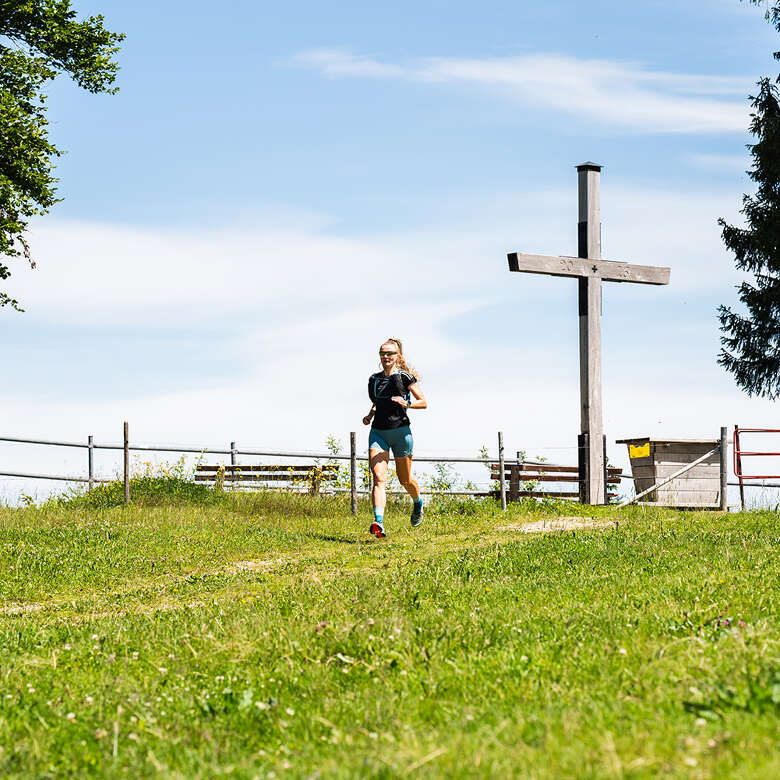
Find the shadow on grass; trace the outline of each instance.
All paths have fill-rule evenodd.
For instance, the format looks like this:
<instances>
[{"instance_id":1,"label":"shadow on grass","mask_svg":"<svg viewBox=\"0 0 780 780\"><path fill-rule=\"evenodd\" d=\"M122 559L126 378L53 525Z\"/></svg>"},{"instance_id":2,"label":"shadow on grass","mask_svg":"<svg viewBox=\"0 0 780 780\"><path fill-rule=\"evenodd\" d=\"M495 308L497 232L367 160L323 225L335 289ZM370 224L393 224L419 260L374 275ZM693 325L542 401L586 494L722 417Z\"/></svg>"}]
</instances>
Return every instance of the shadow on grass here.
<instances>
[{"instance_id":1,"label":"shadow on grass","mask_svg":"<svg viewBox=\"0 0 780 780\"><path fill-rule=\"evenodd\" d=\"M370 544L375 540L371 539L360 539L352 537L343 536L328 534L323 534L310 532L306 532L305 535L309 538L325 541L343 544L360 545Z\"/></svg>"}]
</instances>

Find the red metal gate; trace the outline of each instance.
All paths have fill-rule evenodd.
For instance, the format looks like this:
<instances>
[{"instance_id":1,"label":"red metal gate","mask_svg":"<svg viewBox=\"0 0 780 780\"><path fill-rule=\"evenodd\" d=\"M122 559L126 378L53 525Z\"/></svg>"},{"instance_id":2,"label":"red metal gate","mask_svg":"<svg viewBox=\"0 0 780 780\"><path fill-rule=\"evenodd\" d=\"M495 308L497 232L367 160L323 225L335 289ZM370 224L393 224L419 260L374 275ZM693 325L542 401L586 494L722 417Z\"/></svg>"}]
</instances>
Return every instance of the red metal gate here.
<instances>
[{"instance_id":1,"label":"red metal gate","mask_svg":"<svg viewBox=\"0 0 780 780\"><path fill-rule=\"evenodd\" d=\"M771 433L780 434L780 429L760 428L748 428L735 425L733 437L733 465L735 476L739 479L740 498L743 511L745 507L744 496L744 480L752 480L775 479L780 478L780 474L760 475L744 474L742 467L742 457L759 456L780 456L780 452L764 451L754 451L742 450L740 446L740 433Z\"/></svg>"}]
</instances>

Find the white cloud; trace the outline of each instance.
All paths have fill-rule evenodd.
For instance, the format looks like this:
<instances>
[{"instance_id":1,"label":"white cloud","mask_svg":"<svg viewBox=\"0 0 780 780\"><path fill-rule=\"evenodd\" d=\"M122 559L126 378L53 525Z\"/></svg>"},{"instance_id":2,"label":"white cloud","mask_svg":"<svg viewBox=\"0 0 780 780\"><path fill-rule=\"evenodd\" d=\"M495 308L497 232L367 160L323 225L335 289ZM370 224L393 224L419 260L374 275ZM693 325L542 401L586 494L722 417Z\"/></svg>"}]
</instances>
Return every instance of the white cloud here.
<instances>
[{"instance_id":1,"label":"white cloud","mask_svg":"<svg viewBox=\"0 0 780 780\"><path fill-rule=\"evenodd\" d=\"M536 54L498 58L427 58L403 64L389 63L339 50L319 49L300 53L293 59L297 64L314 69L328 77L394 78L420 82L472 85L499 90L519 103L552 109L601 126L643 133L702 133L745 132L748 121L748 110L744 99L756 79L673 73L648 70L634 63L582 59L558 54Z\"/></svg>"},{"instance_id":2,"label":"white cloud","mask_svg":"<svg viewBox=\"0 0 780 780\"><path fill-rule=\"evenodd\" d=\"M359 421L367 406L365 379L375 368L376 346L389 335L400 335L421 370L431 409L414 417L420 452L470 454L504 429L508 447L571 462L579 422L576 329L572 285L563 280L509 274L504 254L511 250L564 254L576 250L576 191L566 191L529 191L451 207L424 230L357 238L321 231L327 219L313 219L300 228L264 226L215 232L148 230L50 220L37 226L33 241L41 265L36 272L18 271L9 290L29 308L25 317L43 336L78 323L88 329L120 332L114 351L106 355L105 371L111 373L134 329L187 332L201 344L215 323L229 322L234 331L220 345L241 358L241 371L201 385L191 377L176 392L136 393L131 380L110 398L95 397L77 357L56 367L84 380L83 390L42 402L41 388L29 380L22 351L4 367L15 380L0 392L0 405L12 411L2 433L45 438L118 440L123 419L130 419L134 441L202 446L238 441L243 446L312 450L321 447L327 434L365 433ZM768 419L772 405L742 398L714 364L713 322L702 323L678 303L687 296L725 296L732 281L731 263L721 245L715 218L740 206L734 193L681 193L611 184L603 188L604 250L606 258L672 266L672 285L664 289L605 284L605 308L623 301L636 301L635 314L605 321L605 398L610 437L665 432L679 436L715 431L723 421ZM0 470L51 472L83 470L84 453L0 444ZM484 305L507 313L507 318L463 340L453 336L450 321ZM656 326L656 307L664 309L667 330ZM518 332L516 341L498 338L500 328ZM53 377L45 392L51 398L63 377ZM670 350L667 338L689 350Z\"/></svg>"}]
</instances>

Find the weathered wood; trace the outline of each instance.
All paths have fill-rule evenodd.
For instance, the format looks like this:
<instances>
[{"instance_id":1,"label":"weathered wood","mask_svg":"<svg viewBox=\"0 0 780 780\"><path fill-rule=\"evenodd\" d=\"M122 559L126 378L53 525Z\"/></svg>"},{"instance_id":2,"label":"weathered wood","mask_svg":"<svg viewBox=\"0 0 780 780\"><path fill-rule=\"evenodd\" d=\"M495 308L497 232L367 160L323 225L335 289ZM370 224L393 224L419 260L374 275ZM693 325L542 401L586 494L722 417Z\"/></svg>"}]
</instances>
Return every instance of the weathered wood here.
<instances>
[{"instance_id":1,"label":"weathered wood","mask_svg":"<svg viewBox=\"0 0 780 780\"><path fill-rule=\"evenodd\" d=\"M600 189L600 165L589 162L578 166L578 257L561 256L557 257L513 252L507 255L510 271L577 278L579 289L580 398L581 412L581 434L580 471L583 477L580 494L581 502L590 504L603 504L607 502L604 466L606 461L603 430L601 318L601 281L608 281L660 285L669 284L670 268L638 265L601 260Z\"/></svg>"},{"instance_id":2,"label":"weathered wood","mask_svg":"<svg viewBox=\"0 0 780 780\"><path fill-rule=\"evenodd\" d=\"M533 464L523 463L518 466L514 464L507 464L505 468L507 472L511 469L517 468L520 472L537 473L572 473L577 474L579 470L577 466L567 466L548 464L541 464L537 465ZM614 475L622 473L621 467L609 467L608 471L610 475ZM499 469L499 464L491 463L491 471L498 473Z\"/></svg>"},{"instance_id":3,"label":"weathered wood","mask_svg":"<svg viewBox=\"0 0 780 780\"><path fill-rule=\"evenodd\" d=\"M500 494L502 511L506 511L507 507L505 479L503 432L498 432L498 445L499 467L500 490Z\"/></svg>"},{"instance_id":4,"label":"weathered wood","mask_svg":"<svg viewBox=\"0 0 780 780\"><path fill-rule=\"evenodd\" d=\"M123 425L123 454L124 476L124 504L128 505L130 501L130 489L129 485L130 477L130 462L129 439L129 425L126 420Z\"/></svg>"},{"instance_id":5,"label":"weathered wood","mask_svg":"<svg viewBox=\"0 0 780 780\"><path fill-rule=\"evenodd\" d=\"M675 463L666 463L655 466L636 466L632 463L631 465L634 478L650 478L654 477L661 478L668 476L691 460L683 461ZM689 477L704 479L719 480L720 470L718 464L709 464L705 462L696 467L689 473Z\"/></svg>"},{"instance_id":6,"label":"weathered wood","mask_svg":"<svg viewBox=\"0 0 780 780\"><path fill-rule=\"evenodd\" d=\"M304 474L281 474L245 473L241 472L227 473L223 476L221 472L203 474L195 473L195 481L202 481L206 482L217 481L221 479L231 482L264 482L268 481L283 482L297 482L301 484L307 484L317 478L317 472L311 472ZM319 477L320 481L333 481L337 479L337 475L329 472L323 472Z\"/></svg>"},{"instance_id":7,"label":"weathered wood","mask_svg":"<svg viewBox=\"0 0 780 780\"><path fill-rule=\"evenodd\" d=\"M575 466L565 466L549 464L531 464L523 463L519 465L511 464L506 465L506 469L515 468L522 472L547 472L554 473L558 472L569 473L577 473L579 469ZM496 472L500 469L499 464L491 463L491 469Z\"/></svg>"},{"instance_id":8,"label":"weathered wood","mask_svg":"<svg viewBox=\"0 0 780 780\"><path fill-rule=\"evenodd\" d=\"M357 455L356 432L350 432L350 500L351 512L352 516L357 515Z\"/></svg>"},{"instance_id":9,"label":"weathered wood","mask_svg":"<svg viewBox=\"0 0 780 780\"><path fill-rule=\"evenodd\" d=\"M561 491L520 491L517 496L522 497L565 498L570 499L579 498L579 492ZM487 495L494 496L498 495L499 491L494 491L486 494L474 494L477 495Z\"/></svg>"},{"instance_id":10,"label":"weathered wood","mask_svg":"<svg viewBox=\"0 0 780 780\"><path fill-rule=\"evenodd\" d=\"M321 469L325 472L336 472L340 466L333 464L326 464L321 466L313 465L298 465L294 466L278 465L243 465L238 464L234 465L199 465L196 469L197 472L210 472L223 471L229 475L232 471L249 472L274 473L278 472L297 473L308 473Z\"/></svg>"},{"instance_id":11,"label":"weathered wood","mask_svg":"<svg viewBox=\"0 0 780 780\"><path fill-rule=\"evenodd\" d=\"M522 474L517 474L513 471L507 470L505 473L507 479L512 480L516 479L519 482L566 482L571 483L580 481L578 475L567 476L561 475L544 475ZM610 484L619 484L621 480L619 476L611 476L607 478ZM500 473L491 473L490 480L500 480Z\"/></svg>"},{"instance_id":12,"label":"weathered wood","mask_svg":"<svg viewBox=\"0 0 780 780\"><path fill-rule=\"evenodd\" d=\"M548 256L513 252L507 255L509 271L575 278L595 278L601 281L637 283L655 285L667 285L670 279L670 267L645 266L631 263L564 256Z\"/></svg>"},{"instance_id":13,"label":"weathered wood","mask_svg":"<svg viewBox=\"0 0 780 780\"><path fill-rule=\"evenodd\" d=\"M635 496L620 503L617 507L623 507L637 501L649 493L657 494L658 490L666 484L688 472L704 461L714 453L719 447L705 453L700 457L685 466L664 479L660 480L655 484L639 492Z\"/></svg>"},{"instance_id":14,"label":"weathered wood","mask_svg":"<svg viewBox=\"0 0 780 780\"><path fill-rule=\"evenodd\" d=\"M94 484L94 447L93 436L89 434L88 439L88 491L92 491Z\"/></svg>"}]
</instances>

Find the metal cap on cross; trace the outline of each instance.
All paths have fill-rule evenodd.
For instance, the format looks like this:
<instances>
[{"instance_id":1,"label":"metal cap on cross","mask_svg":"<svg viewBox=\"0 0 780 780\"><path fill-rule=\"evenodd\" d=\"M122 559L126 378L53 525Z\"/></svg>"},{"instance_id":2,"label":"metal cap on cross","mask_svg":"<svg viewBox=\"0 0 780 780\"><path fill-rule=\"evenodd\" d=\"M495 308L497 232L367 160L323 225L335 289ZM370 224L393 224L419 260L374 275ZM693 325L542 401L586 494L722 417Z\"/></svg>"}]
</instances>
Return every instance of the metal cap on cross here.
<instances>
[{"instance_id":1,"label":"metal cap on cross","mask_svg":"<svg viewBox=\"0 0 780 780\"><path fill-rule=\"evenodd\" d=\"M548 256L514 253L507 254L510 271L577 278L579 287L580 401L582 440L587 450L581 454L580 462L586 467L580 493L584 504L604 504L607 500L604 474L603 415L601 357L601 281L664 285L669 283L670 267L649 266L601 260L600 188L600 174L602 166L592 162L586 162L577 166L578 178L578 257Z\"/></svg>"}]
</instances>

